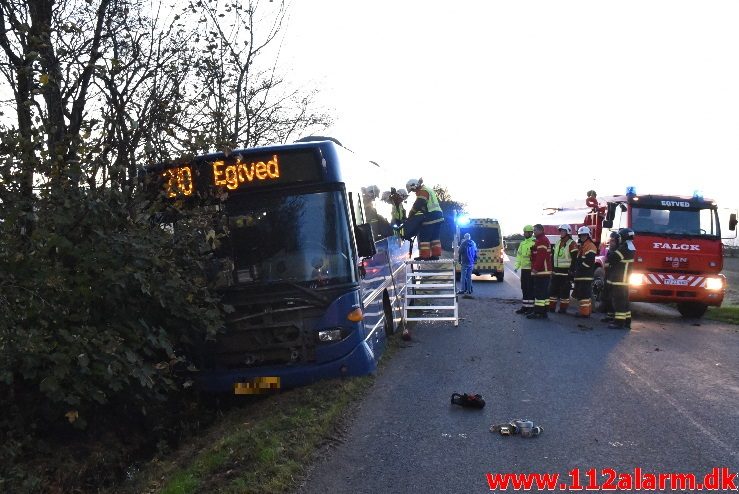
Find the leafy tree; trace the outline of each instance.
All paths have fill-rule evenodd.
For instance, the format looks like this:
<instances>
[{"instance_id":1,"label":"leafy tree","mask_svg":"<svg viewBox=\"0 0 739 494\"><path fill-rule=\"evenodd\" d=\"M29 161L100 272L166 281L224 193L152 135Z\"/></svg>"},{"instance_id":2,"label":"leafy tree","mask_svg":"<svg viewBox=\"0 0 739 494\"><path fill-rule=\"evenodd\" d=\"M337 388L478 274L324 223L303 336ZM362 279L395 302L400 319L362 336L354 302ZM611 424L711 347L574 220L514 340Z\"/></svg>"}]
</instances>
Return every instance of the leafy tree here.
<instances>
[{"instance_id":1,"label":"leafy tree","mask_svg":"<svg viewBox=\"0 0 739 494\"><path fill-rule=\"evenodd\" d=\"M435 191L441 207L445 220L442 224L440 235L441 237L442 248L451 251L456 228L455 224L456 216L465 212L466 204L462 202L453 200L447 188L440 185L436 185L432 188Z\"/></svg>"},{"instance_id":2,"label":"leafy tree","mask_svg":"<svg viewBox=\"0 0 739 494\"><path fill-rule=\"evenodd\" d=\"M137 176L141 167L191 153L285 141L328 124L328 117L314 107L312 90L292 89L276 68L278 42L286 10L284 2L189 3L177 14L169 4L136 0L0 0L0 95L12 95L0 111L0 397L0 432L6 439L0 450L0 491L10 475L14 459L27 454L28 446L51 431L73 431L102 420L134 420L191 384L180 370L189 366L196 349L222 325L223 310L203 274L203 232L210 231L209 217L188 210L178 214L194 228L173 232L149 221L159 206L140 193Z\"/></svg>"}]
</instances>

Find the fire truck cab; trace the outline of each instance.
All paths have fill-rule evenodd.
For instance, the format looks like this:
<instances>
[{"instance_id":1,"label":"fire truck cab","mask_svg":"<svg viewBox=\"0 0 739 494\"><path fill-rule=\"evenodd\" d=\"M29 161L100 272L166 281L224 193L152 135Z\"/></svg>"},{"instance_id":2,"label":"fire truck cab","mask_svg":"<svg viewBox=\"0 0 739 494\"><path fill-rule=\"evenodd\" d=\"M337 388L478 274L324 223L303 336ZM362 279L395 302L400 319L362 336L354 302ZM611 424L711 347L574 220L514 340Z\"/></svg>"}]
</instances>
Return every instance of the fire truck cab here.
<instances>
[{"instance_id":1,"label":"fire truck cab","mask_svg":"<svg viewBox=\"0 0 739 494\"><path fill-rule=\"evenodd\" d=\"M721 306L726 290L726 277L720 273L723 268L723 256L720 225L716 202L699 196L641 195L630 193L623 196L617 196L606 199L606 210L602 222L601 255L605 255L607 243L604 239L610 230L625 227L631 228L635 233L634 243L636 248L633 270L629 280L629 298L633 301L676 303L681 314L686 317L701 317L709 306ZM737 216L733 216L728 229L735 230Z\"/></svg>"},{"instance_id":2,"label":"fire truck cab","mask_svg":"<svg viewBox=\"0 0 739 494\"><path fill-rule=\"evenodd\" d=\"M605 278L604 261L607 251L609 233L622 228L631 228L635 233L634 243L636 250L632 273L629 280L629 299L633 301L675 303L683 317L701 317L709 306L721 306L726 290L726 277L720 273L723 268L722 236L716 202L699 196L651 195L637 195L631 187L625 195L596 198L594 192L587 202L588 208L580 209L579 217L572 209L555 211L547 222L550 227L565 215L582 220L572 226L588 225L594 233L593 238L599 246L598 266L593 285L594 299L599 300ZM732 214L729 223L729 230L735 231L737 222L736 214Z\"/></svg>"}]
</instances>

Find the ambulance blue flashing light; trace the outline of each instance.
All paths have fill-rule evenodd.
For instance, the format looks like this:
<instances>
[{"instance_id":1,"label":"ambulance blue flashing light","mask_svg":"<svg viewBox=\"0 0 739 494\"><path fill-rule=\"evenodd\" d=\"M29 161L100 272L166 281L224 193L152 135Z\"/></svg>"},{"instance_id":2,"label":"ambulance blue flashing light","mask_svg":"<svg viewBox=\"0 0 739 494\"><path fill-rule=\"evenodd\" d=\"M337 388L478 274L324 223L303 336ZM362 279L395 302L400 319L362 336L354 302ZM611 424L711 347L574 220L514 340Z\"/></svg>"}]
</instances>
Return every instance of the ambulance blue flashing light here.
<instances>
[{"instance_id":1,"label":"ambulance blue flashing light","mask_svg":"<svg viewBox=\"0 0 739 494\"><path fill-rule=\"evenodd\" d=\"M701 192L698 190L694 190L693 194L693 198L697 200L703 200L703 196Z\"/></svg>"},{"instance_id":2,"label":"ambulance blue flashing light","mask_svg":"<svg viewBox=\"0 0 739 494\"><path fill-rule=\"evenodd\" d=\"M635 196L636 194L636 188L633 186L628 186L626 189L626 195L629 196Z\"/></svg>"},{"instance_id":3,"label":"ambulance blue flashing light","mask_svg":"<svg viewBox=\"0 0 739 494\"><path fill-rule=\"evenodd\" d=\"M456 218L457 225L461 226L465 226L469 224L470 222L470 217L467 215L462 215Z\"/></svg>"}]
</instances>

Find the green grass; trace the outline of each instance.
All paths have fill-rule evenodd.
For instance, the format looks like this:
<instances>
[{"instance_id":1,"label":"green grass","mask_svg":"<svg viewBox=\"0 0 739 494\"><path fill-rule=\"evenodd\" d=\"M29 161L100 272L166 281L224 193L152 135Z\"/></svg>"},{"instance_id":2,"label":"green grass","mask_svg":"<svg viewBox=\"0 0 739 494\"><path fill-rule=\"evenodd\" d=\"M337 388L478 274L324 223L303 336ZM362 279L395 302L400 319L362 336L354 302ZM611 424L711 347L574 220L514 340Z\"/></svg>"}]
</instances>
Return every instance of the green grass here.
<instances>
[{"instance_id":1,"label":"green grass","mask_svg":"<svg viewBox=\"0 0 739 494\"><path fill-rule=\"evenodd\" d=\"M118 494L190 494L203 492L214 493L280 493L294 491L318 449L338 439L347 418L351 417L356 405L375 381L373 376L362 377L318 382L310 386L282 392L273 396L247 397L232 397L236 404L230 408L213 424L196 437L190 437L173 452L166 456L161 455L143 466L133 480L115 486L107 492ZM380 373L397 351L406 344L401 340L399 333L390 338L379 366Z\"/></svg>"},{"instance_id":2,"label":"green grass","mask_svg":"<svg viewBox=\"0 0 739 494\"><path fill-rule=\"evenodd\" d=\"M719 308L714 307L710 307L707 312L705 316L706 318L723 322L739 325L739 306L724 306Z\"/></svg>"},{"instance_id":3,"label":"green grass","mask_svg":"<svg viewBox=\"0 0 739 494\"><path fill-rule=\"evenodd\" d=\"M170 494L190 494L202 492L235 493L279 493L293 490L317 448L332 439L343 420L351 414L352 405L360 399L373 381L373 376L341 380L325 381L303 388L283 392L274 396L263 398L245 397L249 405L230 410L201 437L195 439L175 453L173 457L152 462L144 469L135 485L130 485L128 491Z\"/></svg>"}]
</instances>

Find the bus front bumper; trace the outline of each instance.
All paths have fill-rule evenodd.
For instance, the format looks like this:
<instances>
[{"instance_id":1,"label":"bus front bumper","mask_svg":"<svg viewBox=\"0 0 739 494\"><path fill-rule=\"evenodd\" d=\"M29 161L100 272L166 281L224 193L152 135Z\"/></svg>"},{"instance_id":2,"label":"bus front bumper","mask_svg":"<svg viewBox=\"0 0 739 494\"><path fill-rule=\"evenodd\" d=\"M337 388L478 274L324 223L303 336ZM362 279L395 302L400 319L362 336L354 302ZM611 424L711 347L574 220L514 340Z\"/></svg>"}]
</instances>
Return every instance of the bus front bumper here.
<instances>
[{"instance_id":1,"label":"bus front bumper","mask_svg":"<svg viewBox=\"0 0 739 494\"><path fill-rule=\"evenodd\" d=\"M214 393L254 394L270 393L281 389L294 388L311 384L319 380L349 376L358 376L372 374L376 369L376 362L373 354L366 342L362 342L351 352L345 356L334 361L317 364L303 364L255 367L250 368L204 371L199 372L195 378L196 386L202 391Z\"/></svg>"}]
</instances>

